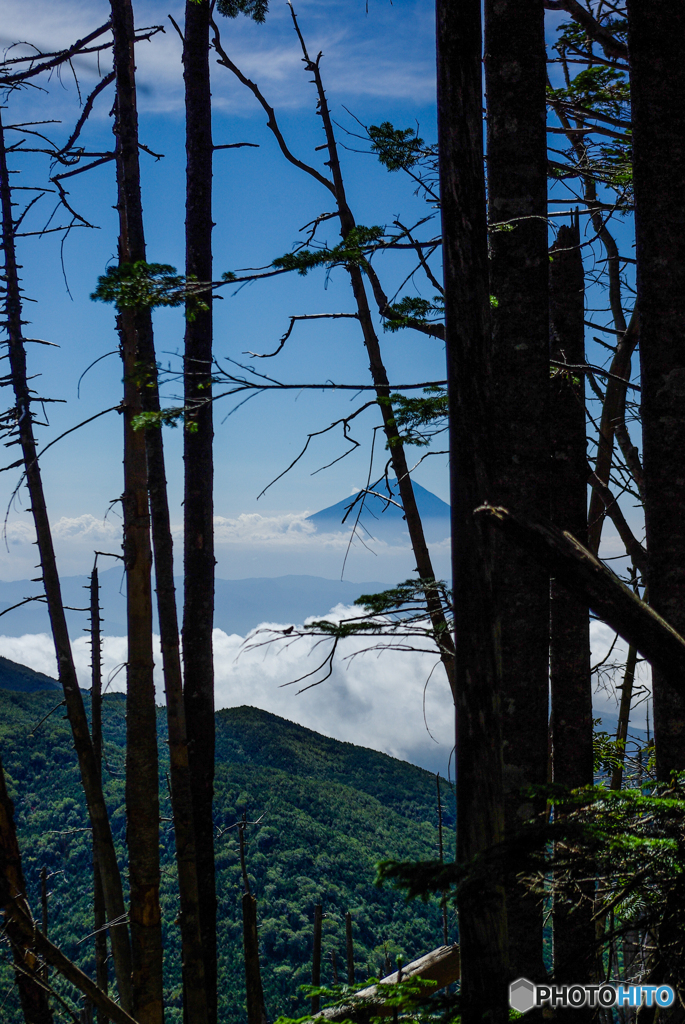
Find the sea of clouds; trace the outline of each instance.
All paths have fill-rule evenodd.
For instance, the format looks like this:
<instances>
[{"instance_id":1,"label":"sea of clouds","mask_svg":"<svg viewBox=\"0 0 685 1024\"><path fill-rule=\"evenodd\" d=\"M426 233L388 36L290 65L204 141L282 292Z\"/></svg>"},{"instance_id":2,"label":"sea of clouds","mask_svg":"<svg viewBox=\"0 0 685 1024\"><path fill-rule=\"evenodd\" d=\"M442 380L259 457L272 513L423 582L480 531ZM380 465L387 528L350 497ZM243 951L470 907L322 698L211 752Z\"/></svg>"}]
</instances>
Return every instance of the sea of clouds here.
<instances>
[{"instance_id":1,"label":"sea of clouds","mask_svg":"<svg viewBox=\"0 0 685 1024\"><path fill-rule=\"evenodd\" d=\"M308 686L325 675L325 669L312 677L293 682L318 667L329 651L328 641L319 645L315 637L282 636L283 624L265 623L246 637L214 630L216 709L246 705L260 708L334 738L373 748L447 776L453 744L454 724L451 695L442 669L433 651L376 650L374 638L352 637L342 643L334 660L330 676L314 686ZM595 697L595 715L604 717L606 727L611 732L618 706L615 685L620 681L613 666L625 658L625 646L605 624L593 621L591 631L593 664L604 660ZM45 633L17 637L0 636L0 655L52 676L57 674L52 638ZM125 691L126 637L103 638L103 678L109 692ZM72 644L81 687L90 689L90 648L87 636L78 636ZM155 679L159 704L164 703L159 637L155 637ZM647 696L650 684L648 666L638 666L638 682ZM333 620L358 611L338 605L327 618ZM644 728L645 706L632 717L636 728Z\"/></svg>"}]
</instances>

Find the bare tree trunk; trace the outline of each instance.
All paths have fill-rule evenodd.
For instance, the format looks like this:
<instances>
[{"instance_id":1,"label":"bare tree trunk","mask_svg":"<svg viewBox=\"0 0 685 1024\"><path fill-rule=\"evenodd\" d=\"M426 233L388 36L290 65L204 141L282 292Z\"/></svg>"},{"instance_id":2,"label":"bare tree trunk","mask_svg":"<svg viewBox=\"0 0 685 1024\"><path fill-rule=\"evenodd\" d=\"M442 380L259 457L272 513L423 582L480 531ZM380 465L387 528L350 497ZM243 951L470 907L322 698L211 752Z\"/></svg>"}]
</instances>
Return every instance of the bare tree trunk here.
<instances>
[{"instance_id":1,"label":"bare tree trunk","mask_svg":"<svg viewBox=\"0 0 685 1024\"><path fill-rule=\"evenodd\" d=\"M120 922L111 926L110 932L117 984L122 1005L127 1011L131 1006L131 955L120 874L88 724L76 673L66 621L33 428L22 327L22 313L12 216L11 193L2 125L0 120L0 191L5 268L6 307L10 365L17 411L17 423L36 533L44 585L54 642L60 681L63 687L66 705L81 774L82 783L100 863L108 920Z\"/></svg>"},{"instance_id":2,"label":"bare tree trunk","mask_svg":"<svg viewBox=\"0 0 685 1024\"><path fill-rule=\"evenodd\" d=\"M589 606L570 594L557 578L551 580L550 655L551 718L553 745L553 782L571 789L593 784L593 737L589 621ZM570 371L557 371L552 382L551 447L552 454L551 520L559 529L568 531L585 545L587 541L587 453L584 379L574 377ZM585 361L584 334L584 276L578 224L561 227L550 251L550 349L553 360L579 365ZM589 981L594 953L594 885L572 878L569 892L556 882L553 910L554 950L554 978L557 983ZM592 1015L590 1008L565 1012L579 1021L578 1013L588 1021ZM555 806L555 815L563 813L563 807Z\"/></svg>"},{"instance_id":3,"label":"bare tree trunk","mask_svg":"<svg viewBox=\"0 0 685 1024\"><path fill-rule=\"evenodd\" d=\"M159 894L159 806L155 695L153 673L150 524L145 432L133 429L133 419L143 411L141 392L148 381L139 379L147 352L145 335L149 333L150 312L126 308L119 311L117 319L124 369L124 492L123 496L124 538L124 561L127 578L127 628L128 634L127 701L126 797L129 864L132 961L133 1011L141 1024L159 1024L163 1021L162 940ZM111 0L114 61L117 91L116 108L116 157L120 232L119 247L119 266L146 260L138 158L138 128L136 108L133 13L130 0Z\"/></svg>"},{"instance_id":4,"label":"bare tree trunk","mask_svg":"<svg viewBox=\"0 0 685 1024\"><path fill-rule=\"evenodd\" d=\"M468 863L502 840L504 828L498 626L492 598L492 544L472 513L488 495L492 456L491 419L492 346L490 337L486 206L482 140L481 19L480 0L437 0L438 127L444 262L447 359L450 416L452 553L455 617L457 692L457 862ZM462 969L462 1024L480 1024L485 1014L493 1024L508 1021L507 983L509 979L507 924L503 880L495 868L470 885L462 886L458 907Z\"/></svg>"},{"instance_id":5,"label":"bare tree trunk","mask_svg":"<svg viewBox=\"0 0 685 1024\"><path fill-rule=\"evenodd\" d=\"M322 931L322 904L316 904L314 910L313 944L312 955L312 986L319 986L321 979L321 953ZM320 1007L320 996L313 996L311 1002L311 1008L312 1015L318 1014Z\"/></svg>"},{"instance_id":6,"label":"bare tree trunk","mask_svg":"<svg viewBox=\"0 0 685 1024\"><path fill-rule=\"evenodd\" d=\"M91 726L93 745L99 775L101 779L102 750L101 628L99 597L99 583L97 565L94 565L91 576L90 589L91 649ZM95 844L93 850L94 935L96 978L97 986L107 995L108 988L106 914L100 869ZM107 1018L102 1015L102 1011L98 1011L98 1024L108 1024Z\"/></svg>"},{"instance_id":7,"label":"bare tree trunk","mask_svg":"<svg viewBox=\"0 0 685 1024\"><path fill-rule=\"evenodd\" d=\"M198 881L197 850L193 820L193 804L189 763L173 565L173 541L170 524L162 431L156 428L149 428L145 432L158 614L159 618L167 713L172 805L179 889L184 993L184 1006L191 1024L207 1024L208 1014L201 923L201 901ZM143 406L146 411L158 412L160 407L151 323L145 361L149 369L148 384L143 393Z\"/></svg>"},{"instance_id":8,"label":"bare tree trunk","mask_svg":"<svg viewBox=\"0 0 685 1024\"><path fill-rule=\"evenodd\" d=\"M610 786L611 790L620 790L622 787L626 748L635 673L637 661L637 649L632 645L628 650L621 689L621 698L619 708L616 739L621 746L619 750L619 762L613 770Z\"/></svg>"},{"instance_id":9,"label":"bare tree trunk","mask_svg":"<svg viewBox=\"0 0 685 1024\"><path fill-rule=\"evenodd\" d=\"M682 513L685 503L685 475L682 471L682 454L685 447L685 309L682 298L685 288L685 218L680 201L673 201L685 192L685 65L679 43L685 32L685 6L662 0L628 0L631 79L638 307L642 385L642 422L649 596L651 605L680 633L685 633L685 524ZM658 779L665 780L685 767L685 697L675 692L658 670L653 678L655 747Z\"/></svg>"},{"instance_id":10,"label":"bare tree trunk","mask_svg":"<svg viewBox=\"0 0 685 1024\"><path fill-rule=\"evenodd\" d=\"M347 912L345 917L346 937L346 952L347 974L347 983L354 986L355 980L354 955L354 947L352 929L352 918L350 912Z\"/></svg>"},{"instance_id":11,"label":"bare tree trunk","mask_svg":"<svg viewBox=\"0 0 685 1024\"><path fill-rule=\"evenodd\" d=\"M242 897L244 953L246 981L247 1024L267 1024L267 1020L262 987L259 956L257 921L257 906L255 897L250 892L245 892Z\"/></svg>"},{"instance_id":12,"label":"bare tree trunk","mask_svg":"<svg viewBox=\"0 0 685 1024\"><path fill-rule=\"evenodd\" d=\"M491 396L494 433L492 491L498 503L523 511L547 510L549 503L549 342L547 211L546 68L543 0L521 4L516 0L485 0L485 84L487 100L488 210L490 225L490 291L496 302L491 314L493 375ZM545 570L499 539L493 581L500 616L501 646L505 812L506 830L513 832L534 812L527 787L545 784L547 768L549 657L549 577ZM510 975L540 981L546 977L542 956L542 906L514 880L507 878Z\"/></svg>"},{"instance_id":13,"label":"bare tree trunk","mask_svg":"<svg viewBox=\"0 0 685 1024\"><path fill-rule=\"evenodd\" d=\"M216 904L213 810L215 738L214 709L214 675L212 638L214 607L213 472L213 416L211 399L212 349L212 296L210 291L203 297L209 309L194 309L186 324L184 370L186 425L184 432L184 591L183 636L184 694L200 899L200 912L208 1018L212 1024L217 1020L217 987ZM213 154L209 57L210 0L186 1L183 55L186 111L186 276L209 282L212 278L212 162Z\"/></svg>"},{"instance_id":14,"label":"bare tree trunk","mask_svg":"<svg viewBox=\"0 0 685 1024\"><path fill-rule=\"evenodd\" d=\"M622 290L619 248L609 229L597 198L597 182L589 175L583 182L584 201L590 213L593 229L603 244L607 257L608 297L615 329L618 333L617 345L609 370L613 376L608 379L599 425L598 447L595 465L595 473L600 485L609 486L615 438L621 429L627 434L625 423L626 386L621 380L630 378L632 357L638 338L636 313L634 309L630 323L626 326L621 294ZM593 483L588 514L588 548L595 554L599 552L603 523L607 512L600 487ZM578 163L588 165L587 146L582 136L577 132L563 109L551 99L551 105L565 130L568 140L575 152Z\"/></svg>"},{"instance_id":15,"label":"bare tree trunk","mask_svg":"<svg viewBox=\"0 0 685 1024\"><path fill-rule=\"evenodd\" d=\"M48 991L44 984L39 962L26 939L9 914L5 913L4 930L11 945L15 968L15 979L19 992L21 1006L26 1024L52 1024L53 1017L48 998ZM1 901L3 909L8 902L17 903L30 919L30 912L26 898L26 889L14 821L14 806L7 792L3 767L0 761L0 882Z\"/></svg>"}]
</instances>

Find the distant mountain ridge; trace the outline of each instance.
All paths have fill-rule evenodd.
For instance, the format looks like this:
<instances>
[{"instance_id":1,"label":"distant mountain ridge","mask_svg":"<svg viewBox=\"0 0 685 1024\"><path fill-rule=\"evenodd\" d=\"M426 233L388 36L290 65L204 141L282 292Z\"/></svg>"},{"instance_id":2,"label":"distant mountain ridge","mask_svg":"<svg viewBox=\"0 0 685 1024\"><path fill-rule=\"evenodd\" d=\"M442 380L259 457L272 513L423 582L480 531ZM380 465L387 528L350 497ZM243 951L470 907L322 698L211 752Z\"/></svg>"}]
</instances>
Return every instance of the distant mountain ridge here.
<instances>
[{"instance_id":1,"label":"distant mountain ridge","mask_svg":"<svg viewBox=\"0 0 685 1024\"><path fill-rule=\"evenodd\" d=\"M216 580L215 609L215 627L229 634L245 635L261 623L301 624L308 616L323 616L338 604L351 605L358 596L386 590L389 582L367 581L357 583L311 575L290 574L282 576ZM360 522L360 536L396 547L401 545L410 554L408 533L397 491L392 504L375 495L366 495ZM126 636L125 574L119 565L100 572L103 635ZM414 482L414 490L428 543L444 542L450 534L450 506L424 487ZM0 624L0 634L11 636L49 632L50 628L45 602L31 601L7 613ZM353 495L306 518L319 533L350 533L357 516L357 507L343 520L354 499ZM41 595L43 590L35 580L0 581L0 613L26 599ZM87 575L62 578L64 605L81 610L89 604ZM89 623L87 612L66 611L71 637L79 636ZM177 592L182 593L182 577L176 577ZM154 608L155 630L159 631ZM379 484L378 495L385 492Z\"/></svg>"},{"instance_id":2,"label":"distant mountain ridge","mask_svg":"<svg viewBox=\"0 0 685 1024\"><path fill-rule=\"evenodd\" d=\"M229 634L245 635L262 622L301 624L307 616L323 616L338 604L350 605L362 594L385 590L388 584L376 581L356 583L313 576L288 575L274 578L263 577L234 580L216 579L215 614L215 627ZM126 616L125 583L121 567L114 567L99 574L101 588L102 628L103 636L126 636ZM11 636L51 632L45 603L33 601L8 613L0 622L0 634ZM10 582L0 582L0 612L18 603L25 597L40 593L39 585L33 581L22 580ZM88 576L63 577L62 590L65 605L83 609L89 603L84 591L88 584ZM71 637L77 637L89 624L88 612L66 611ZM182 593L182 578L176 578L177 593ZM155 630L158 631L155 607Z\"/></svg>"},{"instance_id":3,"label":"distant mountain ridge","mask_svg":"<svg viewBox=\"0 0 685 1024\"><path fill-rule=\"evenodd\" d=\"M60 686L56 679L0 656L0 690L6 690L27 693L34 693L49 690L59 690Z\"/></svg>"}]
</instances>

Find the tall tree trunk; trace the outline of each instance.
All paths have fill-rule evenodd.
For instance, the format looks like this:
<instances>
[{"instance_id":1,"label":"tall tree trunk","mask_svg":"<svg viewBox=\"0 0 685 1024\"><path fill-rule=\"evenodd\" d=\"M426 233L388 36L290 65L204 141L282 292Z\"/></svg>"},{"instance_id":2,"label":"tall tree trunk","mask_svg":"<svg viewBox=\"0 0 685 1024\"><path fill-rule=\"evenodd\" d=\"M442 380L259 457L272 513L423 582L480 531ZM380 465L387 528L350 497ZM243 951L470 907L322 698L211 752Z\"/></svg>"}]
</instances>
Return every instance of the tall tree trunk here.
<instances>
[{"instance_id":1,"label":"tall tree trunk","mask_svg":"<svg viewBox=\"0 0 685 1024\"><path fill-rule=\"evenodd\" d=\"M246 994L247 1024L267 1024L267 1019L261 977L257 917L257 900L250 892L245 892L242 897L244 958L246 981Z\"/></svg>"},{"instance_id":2,"label":"tall tree trunk","mask_svg":"<svg viewBox=\"0 0 685 1024\"><path fill-rule=\"evenodd\" d=\"M93 746L99 775L101 779L102 753L102 711L101 626L99 596L99 581L97 565L94 565L91 576L90 589L91 649L91 727ZM97 847L93 846L93 881L94 933L96 984L107 995L108 989L106 913L100 868L97 853ZM99 1009L98 1014L98 1024L108 1024L107 1019Z\"/></svg>"},{"instance_id":3,"label":"tall tree trunk","mask_svg":"<svg viewBox=\"0 0 685 1024\"><path fill-rule=\"evenodd\" d=\"M455 617L457 692L457 862L468 863L502 840L504 829L498 627L492 599L492 548L487 533L475 521L473 510L489 496L492 358L489 307L486 205L482 140L481 19L480 0L437 0L438 131L442 214L448 384L450 414L452 554ZM458 907L462 969L462 1024L479 1024L487 1013L492 1024L507 1021L508 943L505 899L501 873L495 863L461 891Z\"/></svg>"},{"instance_id":4,"label":"tall tree trunk","mask_svg":"<svg viewBox=\"0 0 685 1024\"><path fill-rule=\"evenodd\" d=\"M660 0L628 0L631 79L637 272L637 301L640 340L646 532L649 557L647 578L651 605L681 634L685 632L685 521L681 512L685 504L685 474L682 470L682 454L685 448L685 307L682 298L685 291L685 213L679 198L685 191L685 68L680 43L685 33L685 4ZM653 672L654 721L657 775L662 781L685 768L685 699L671 688L660 672Z\"/></svg>"},{"instance_id":5,"label":"tall tree trunk","mask_svg":"<svg viewBox=\"0 0 685 1024\"><path fill-rule=\"evenodd\" d=\"M204 296L208 310L194 309L186 324L184 370L186 425L184 432L184 591L183 638L184 692L200 895L200 913L209 1024L217 1020L217 954L213 806L215 746L213 645L214 587L215 565L213 527L213 418L211 398L212 350L212 297L210 291ZM212 162L213 154L209 60L210 0L186 1L183 59L186 112L186 275L208 283L212 278Z\"/></svg>"},{"instance_id":6,"label":"tall tree trunk","mask_svg":"<svg viewBox=\"0 0 685 1024\"><path fill-rule=\"evenodd\" d=\"M58 668L81 774L81 778L99 860L108 920L122 922L109 928L119 995L122 1005L127 1012L131 1007L131 953L125 913L121 880L112 835L87 719L76 673L65 614L33 429L22 326L22 310L15 248L11 193L2 125L0 120L0 197L2 205L2 222L9 358L17 412L17 423L38 545L43 581L55 648Z\"/></svg>"},{"instance_id":7,"label":"tall tree trunk","mask_svg":"<svg viewBox=\"0 0 685 1024\"><path fill-rule=\"evenodd\" d=\"M159 802L155 696L153 674L150 525L145 432L133 428L133 419L143 411L141 392L147 381L140 378L150 331L150 311L123 308L117 318L124 369L124 492L123 496L124 538L124 561L127 578L127 627L128 631L126 797L132 952L133 1013L142 1024L160 1024L163 1020L162 939L159 897ZM119 266L146 260L138 154L138 125L136 104L133 13L130 0L111 0L114 61L117 91L115 128L119 223Z\"/></svg>"},{"instance_id":8,"label":"tall tree trunk","mask_svg":"<svg viewBox=\"0 0 685 1024\"><path fill-rule=\"evenodd\" d=\"M158 614L159 618L167 713L172 807L180 903L184 1005L188 1021L194 1024L207 1024L208 1014L201 926L201 908L190 774L173 565L173 542L169 512L162 431L156 427L145 430ZM144 411L159 412L160 406L151 322L145 335L148 340L144 357L147 368L147 385L143 392Z\"/></svg>"},{"instance_id":9,"label":"tall tree trunk","mask_svg":"<svg viewBox=\"0 0 685 1024\"><path fill-rule=\"evenodd\" d=\"M53 1016L48 999L48 991L41 977L39 962L22 932L10 915L5 914L4 930L11 945L15 967L15 978L19 992L21 1006L26 1024L52 1024ZM14 820L14 806L7 792L3 767L0 761L0 894L3 907L9 902L17 903L30 920L30 912L26 898L26 890Z\"/></svg>"},{"instance_id":10,"label":"tall tree trunk","mask_svg":"<svg viewBox=\"0 0 685 1024\"><path fill-rule=\"evenodd\" d=\"M492 494L495 501L520 512L547 514L549 503L549 333L547 222L546 63L543 0L485 0L485 82L487 102L488 195L490 230L490 291L496 302L491 315L493 372L491 398L494 429ZM514 832L534 810L526 790L531 785L545 785L547 770L549 612L549 574L499 538L493 584L500 612L503 719L505 818L507 831ZM537 898L525 893L513 877L506 880L511 978L522 976L541 981L546 977L542 957L542 908Z\"/></svg>"},{"instance_id":11,"label":"tall tree trunk","mask_svg":"<svg viewBox=\"0 0 685 1024\"><path fill-rule=\"evenodd\" d=\"M593 784L593 743L592 700L588 606L570 594L556 578L551 579L550 654L551 715L553 748L553 782L571 789ZM552 455L551 522L560 529L568 531L583 544L587 544L587 452L584 380L567 371L557 371L552 381L551 450ZM550 353L553 359L577 365L584 363L584 277L578 222L571 227L562 226L550 251ZM553 910L554 948L554 978L557 983L589 981L593 955L594 929L593 921L594 885L571 878L571 892L556 887ZM578 1010L566 1011L576 1020ZM579 1011L590 1019L590 1009ZM564 813L558 806L554 813Z\"/></svg>"}]
</instances>

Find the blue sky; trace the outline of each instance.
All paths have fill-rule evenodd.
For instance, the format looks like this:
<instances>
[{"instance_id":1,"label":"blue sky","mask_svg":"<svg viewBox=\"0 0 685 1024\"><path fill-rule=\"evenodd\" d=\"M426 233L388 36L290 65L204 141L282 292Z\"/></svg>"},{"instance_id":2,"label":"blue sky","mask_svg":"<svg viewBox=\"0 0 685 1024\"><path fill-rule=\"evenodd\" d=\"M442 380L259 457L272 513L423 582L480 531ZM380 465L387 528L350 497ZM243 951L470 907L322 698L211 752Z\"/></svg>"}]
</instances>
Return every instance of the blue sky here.
<instances>
[{"instance_id":1,"label":"blue sky","mask_svg":"<svg viewBox=\"0 0 685 1024\"><path fill-rule=\"evenodd\" d=\"M64 243L62 272L59 234L24 241L21 252L27 295L39 301L27 305L35 336L58 343L61 349L31 348L32 371L42 373L41 392L68 402L50 407L50 437L119 400L120 372L116 355L103 360L85 376L77 399L77 380L91 361L116 347L112 309L92 303L88 296L116 249L114 169L111 163L69 181L70 201L99 230L74 230ZM377 420L374 412L362 415L354 432L362 447L333 469L310 475L345 449L339 434L316 443L302 464L257 502L260 490L290 462L308 434L354 408L348 395L292 393L256 398L222 423L232 406L225 401L216 405L216 514L232 521L242 515L267 517L276 532L284 529L281 517L324 508L364 484L368 470L370 430ZM306 0L296 7L311 52L324 51L322 68L334 118L351 131L359 131L351 114L367 124L388 120L403 127L418 123L424 139L434 138L433 8L429 0L375 0L337 4ZM250 141L260 146L215 154L215 276L225 270L264 265L291 248L301 227L332 204L326 189L283 161L256 100L224 68L213 67L214 142ZM166 15L182 21L183 4L149 1L135 4L137 25L165 24L166 32L137 48L142 141L165 159L142 158L149 259L183 267L184 127L180 42ZM303 70L286 4L273 4L266 25L220 19L224 46L245 72L261 85L294 152L324 171L320 120L314 113L315 92ZM61 443L46 456L44 470L52 519L64 519L66 571L85 569L92 543L77 552L78 518L100 519L121 489L120 425L113 413ZM244 351L271 351L294 314L353 310L349 285L341 269L326 283L323 274L282 278L249 286L216 302L216 356L245 360ZM282 356L258 367L287 382L340 381L369 384L368 368L357 324L345 320L298 326ZM411 181L399 174L390 175L369 155L342 151L348 196L359 224L390 224L397 216L409 223L432 211L412 195ZM31 23L26 20L27 4L3 0L2 43L23 38L45 48L64 44L107 19L107 3L30 3ZM408 334L381 336L392 383L444 377L442 344ZM12 102L10 120L61 118L63 123L44 128L53 138L63 138L79 111L74 80L64 73L44 94L30 91ZM182 347L183 321L178 310L155 313L158 357L174 367ZM173 516L181 522L181 433L166 431ZM86 136L89 147L110 149L111 88L100 102ZM219 555L221 576L270 575L273 554L260 562L258 541L251 564ZM426 460L416 478L443 498L448 497L446 457ZM386 292L392 294L412 267L401 257L386 257L378 264ZM299 552L310 572L337 576L335 558ZM24 157L22 182L45 183L47 167L42 158ZM98 81L95 58L82 58L76 69L84 94ZM8 557L0 555L0 577L25 576L25 558ZM380 578L367 557L349 566L350 579ZM403 556L390 561L382 578L395 579L411 570ZM42 226L52 206L48 195L33 215L32 229ZM356 149L361 143L340 130L340 141ZM335 221L319 237L336 242ZM278 571L288 571L289 555L277 556ZM382 446L377 445L377 466L385 462ZM252 519L262 536L269 525ZM16 506L10 520L26 520ZM418 293L410 282L403 293Z\"/></svg>"}]
</instances>

